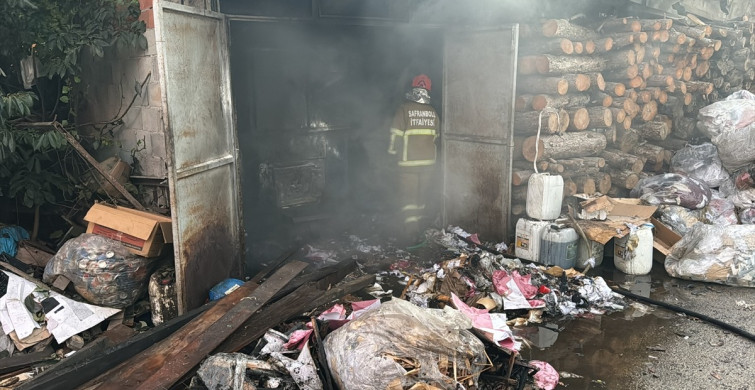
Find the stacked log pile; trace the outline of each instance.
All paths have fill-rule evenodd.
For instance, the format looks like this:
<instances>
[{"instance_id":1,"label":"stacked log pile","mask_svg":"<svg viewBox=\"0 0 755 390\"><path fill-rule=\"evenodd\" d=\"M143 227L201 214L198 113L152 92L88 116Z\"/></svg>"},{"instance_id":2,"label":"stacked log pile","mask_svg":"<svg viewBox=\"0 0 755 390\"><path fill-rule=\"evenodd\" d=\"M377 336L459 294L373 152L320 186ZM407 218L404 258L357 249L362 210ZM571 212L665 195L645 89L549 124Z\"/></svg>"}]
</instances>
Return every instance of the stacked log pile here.
<instances>
[{"instance_id":1,"label":"stacked log pile","mask_svg":"<svg viewBox=\"0 0 755 390\"><path fill-rule=\"evenodd\" d=\"M533 162L537 161L538 170L562 175L565 181L564 196L580 193L600 193L622 197L643 177L666 171L674 151L682 149L695 134L696 118L699 109L737 90L751 88L755 77L755 53L750 49L755 40L754 22L731 22L726 26L706 25L693 16L682 19L639 19L619 18L604 20L595 25L581 26L562 19L547 20L539 24L521 26L520 33L515 124L515 151L513 171L512 212L516 217L524 216L527 180L534 172Z\"/></svg>"}]
</instances>

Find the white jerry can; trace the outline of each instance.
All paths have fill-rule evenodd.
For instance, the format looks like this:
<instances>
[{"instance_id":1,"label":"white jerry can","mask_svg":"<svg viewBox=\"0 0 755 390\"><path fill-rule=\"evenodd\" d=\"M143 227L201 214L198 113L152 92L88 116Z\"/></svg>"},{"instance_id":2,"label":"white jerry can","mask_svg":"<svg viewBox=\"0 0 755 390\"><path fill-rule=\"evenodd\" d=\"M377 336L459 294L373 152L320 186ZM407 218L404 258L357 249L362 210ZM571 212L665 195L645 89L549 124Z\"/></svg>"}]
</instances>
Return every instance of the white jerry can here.
<instances>
[{"instance_id":1,"label":"white jerry can","mask_svg":"<svg viewBox=\"0 0 755 390\"><path fill-rule=\"evenodd\" d=\"M564 185L563 178L559 175L552 175L545 173L537 173L530 176L528 183L526 205L526 213L531 218L541 220L555 220L560 216L563 196L563 191Z\"/></svg>"},{"instance_id":2,"label":"white jerry can","mask_svg":"<svg viewBox=\"0 0 755 390\"><path fill-rule=\"evenodd\" d=\"M540 254L540 246L543 233L550 223L549 221L541 221L529 220L521 217L517 222L516 227L515 254L518 258L538 262Z\"/></svg>"},{"instance_id":3,"label":"white jerry can","mask_svg":"<svg viewBox=\"0 0 755 390\"><path fill-rule=\"evenodd\" d=\"M614 253L614 265L620 271L630 275L644 275L649 273L652 267L653 247L653 241L652 224L644 224L633 230L623 238L615 238Z\"/></svg>"},{"instance_id":4,"label":"white jerry can","mask_svg":"<svg viewBox=\"0 0 755 390\"><path fill-rule=\"evenodd\" d=\"M591 268L601 265L604 255L604 245L596 241L580 239L578 246L578 253L576 263L576 267L580 269L586 268L588 264L588 260L592 257L594 262Z\"/></svg>"}]
</instances>

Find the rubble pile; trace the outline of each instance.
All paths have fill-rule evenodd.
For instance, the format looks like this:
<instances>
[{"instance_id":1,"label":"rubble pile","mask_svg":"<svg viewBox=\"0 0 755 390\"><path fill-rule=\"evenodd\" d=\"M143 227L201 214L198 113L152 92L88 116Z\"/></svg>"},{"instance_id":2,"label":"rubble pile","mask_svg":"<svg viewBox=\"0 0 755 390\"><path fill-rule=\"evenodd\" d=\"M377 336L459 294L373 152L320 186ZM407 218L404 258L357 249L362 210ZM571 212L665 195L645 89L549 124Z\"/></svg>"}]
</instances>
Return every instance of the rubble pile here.
<instances>
[{"instance_id":1,"label":"rubble pile","mask_svg":"<svg viewBox=\"0 0 755 390\"><path fill-rule=\"evenodd\" d=\"M292 389L375 388L406 389L461 389L554 388L559 375L547 362L523 360L519 353L530 342L514 334L514 328L552 318L599 314L625 309L626 303L599 277L588 277L575 270L525 263L504 252L509 249L505 243L482 244L477 236L455 226L444 230L429 230L426 242L413 248L433 254L426 256L352 235L303 247L296 256L307 261L294 261L291 253L275 261L248 282L229 278L212 289L206 306L177 317L175 311L158 310L153 323L146 311L166 302L146 301L148 280L150 298L174 282L173 271L153 258L140 257L117 240L87 233L68 241L47 263L47 267L28 274L1 261L13 271L0 274L7 291L0 301L0 322L6 334L3 346L10 359L25 359L13 379L20 388L37 389L53 386L104 388L149 388L173 386L221 389L266 388ZM379 272L372 272L372 261L381 266ZM6 261L23 264L5 253Z\"/></svg>"}]
</instances>

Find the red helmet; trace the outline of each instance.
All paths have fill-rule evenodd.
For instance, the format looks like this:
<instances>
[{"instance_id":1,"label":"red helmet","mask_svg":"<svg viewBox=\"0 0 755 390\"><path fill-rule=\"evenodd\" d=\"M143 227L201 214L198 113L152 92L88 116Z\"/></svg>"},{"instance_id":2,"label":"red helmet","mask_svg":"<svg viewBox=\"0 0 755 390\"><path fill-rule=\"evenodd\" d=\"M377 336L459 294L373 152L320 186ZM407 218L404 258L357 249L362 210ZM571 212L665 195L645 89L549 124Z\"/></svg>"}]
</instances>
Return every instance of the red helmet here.
<instances>
[{"instance_id":1,"label":"red helmet","mask_svg":"<svg viewBox=\"0 0 755 390\"><path fill-rule=\"evenodd\" d=\"M423 74L421 74L413 78L412 83L412 88L422 88L428 90L426 91L431 91L431 81L429 77Z\"/></svg>"}]
</instances>

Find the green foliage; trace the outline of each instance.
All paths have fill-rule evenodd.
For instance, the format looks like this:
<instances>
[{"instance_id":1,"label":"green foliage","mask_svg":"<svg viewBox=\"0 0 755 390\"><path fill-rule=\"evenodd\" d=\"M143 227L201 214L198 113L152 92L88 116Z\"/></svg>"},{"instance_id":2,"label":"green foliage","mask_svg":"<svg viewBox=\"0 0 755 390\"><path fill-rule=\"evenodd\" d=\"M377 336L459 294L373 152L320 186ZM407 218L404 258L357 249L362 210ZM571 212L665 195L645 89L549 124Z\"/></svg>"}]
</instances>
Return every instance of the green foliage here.
<instances>
[{"instance_id":1,"label":"green foliage","mask_svg":"<svg viewBox=\"0 0 755 390\"><path fill-rule=\"evenodd\" d=\"M34 45L34 52L41 64L40 77L66 77L81 74L80 57L82 50L88 49L96 57L103 57L106 48L114 45L122 49L133 47L146 48L147 42L143 35L146 28L143 22L139 21L140 9L137 1L131 0L5 0L0 3L0 35L7 38L0 44L0 56L20 59L30 54Z\"/></svg>"},{"instance_id":2,"label":"green foliage","mask_svg":"<svg viewBox=\"0 0 755 390\"><path fill-rule=\"evenodd\" d=\"M43 122L57 119L70 131L75 133L75 127L68 124L76 118L76 87L81 81L81 58L85 51L98 58L104 57L107 48L114 47L121 49L146 48L145 24L138 20L140 10L137 0L0 0L0 99L0 195L18 199L25 206L31 208L46 204L56 204L91 196L81 192L81 162L63 136L51 127L35 126L29 122ZM20 61L32 54L38 62L36 87L26 91L21 84Z\"/></svg>"},{"instance_id":3,"label":"green foliage","mask_svg":"<svg viewBox=\"0 0 755 390\"><path fill-rule=\"evenodd\" d=\"M23 205L30 208L47 203L55 203L60 195L71 195L74 186L65 177L49 168L56 162L51 159L53 153L39 153L25 149L19 149L21 160L17 166L15 174L11 176L9 183L8 197L17 197L21 200ZM38 139L43 139L45 135L55 133L47 133Z\"/></svg>"}]
</instances>

